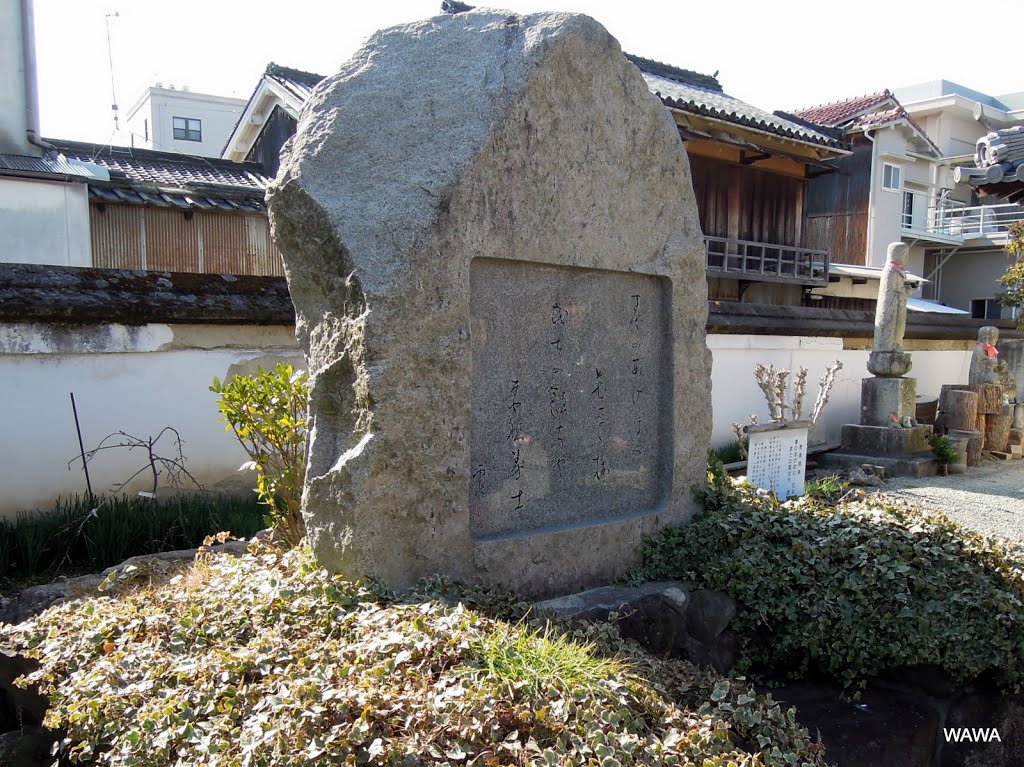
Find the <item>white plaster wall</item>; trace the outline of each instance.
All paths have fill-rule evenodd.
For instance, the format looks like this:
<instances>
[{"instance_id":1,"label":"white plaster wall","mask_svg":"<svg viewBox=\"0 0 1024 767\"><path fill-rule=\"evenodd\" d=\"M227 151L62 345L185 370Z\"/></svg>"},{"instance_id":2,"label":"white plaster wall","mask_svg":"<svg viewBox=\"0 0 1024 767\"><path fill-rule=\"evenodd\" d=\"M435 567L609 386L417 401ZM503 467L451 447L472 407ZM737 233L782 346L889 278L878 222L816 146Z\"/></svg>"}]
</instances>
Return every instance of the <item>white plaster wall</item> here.
<instances>
[{"instance_id":1,"label":"white plaster wall","mask_svg":"<svg viewBox=\"0 0 1024 767\"><path fill-rule=\"evenodd\" d=\"M859 422L861 380L870 375L866 369L868 350L844 350L842 338L738 335L708 335L707 344L713 355L712 379L713 427L711 445L717 447L735 440L729 425L734 421L747 423L751 414L756 414L762 423L769 421L767 404L754 379L753 371L757 363L771 364L796 372L802 366L808 369L807 394L805 398L805 414L808 418L818 393L818 382L827 366L837 358L843 363L821 421L810 437L812 441L838 442L842 424ZM918 395L937 396L943 383L966 383L971 351L916 351L912 353L913 368L909 376L917 378Z\"/></svg>"},{"instance_id":2,"label":"white plaster wall","mask_svg":"<svg viewBox=\"0 0 1024 767\"><path fill-rule=\"evenodd\" d=\"M142 327L107 325L78 328L27 324L0 325L0 400L5 428L0 438L0 516L29 508L48 508L56 496L85 492L84 477L77 462L70 471L67 463L79 453L69 395L75 393L86 448L94 447L103 437L120 429L144 438L171 424L182 434L187 465L205 485L234 480L245 455L218 419L216 396L207 390L214 376L224 379L230 372L246 372L260 361L266 368L284 356L300 367L303 359L289 328L146 325ZM746 422L752 412L767 421L767 405L752 376L756 362L796 369L809 368L806 408L810 414L824 367L838 357L844 363L821 423L812 435L812 441L838 441L842 424L859 422L860 381L866 374L867 350L844 350L842 339L816 337L708 335L707 342L712 354L713 447L732 441L731 421ZM918 379L918 394L937 395L942 383L965 383L969 366L970 351L914 351L912 375ZM95 491L108 490L140 467L142 455L110 450L89 465Z\"/></svg>"},{"instance_id":3,"label":"white plaster wall","mask_svg":"<svg viewBox=\"0 0 1024 767\"><path fill-rule=\"evenodd\" d=\"M974 154L977 140L989 131L971 116L958 110L943 117L945 123L948 127L947 144L945 148L946 154L953 156L965 154Z\"/></svg>"},{"instance_id":4,"label":"white plaster wall","mask_svg":"<svg viewBox=\"0 0 1024 767\"><path fill-rule=\"evenodd\" d=\"M38 156L40 152L29 146L26 135L26 103L24 87L24 71L22 41L21 0L0 0L0 82L4 83L0 89L0 153Z\"/></svg>"},{"instance_id":5,"label":"white plaster wall","mask_svg":"<svg viewBox=\"0 0 1024 767\"><path fill-rule=\"evenodd\" d=\"M955 254L942 265L940 285L942 300L949 305L970 312L972 299L991 299L1004 290L996 281L1012 263L1002 249L985 252L968 251ZM1007 309L1004 316L1009 317L1011 310Z\"/></svg>"},{"instance_id":6,"label":"white plaster wall","mask_svg":"<svg viewBox=\"0 0 1024 767\"><path fill-rule=\"evenodd\" d=\"M89 211L87 187L84 183L64 183L6 177L0 177L0 261L11 263L25 263L70 266L91 266L91 255Z\"/></svg>"},{"instance_id":7,"label":"white plaster wall","mask_svg":"<svg viewBox=\"0 0 1024 767\"><path fill-rule=\"evenodd\" d=\"M888 244L892 242L900 241L900 229L902 217L902 187L898 192L883 188L883 165L886 163L899 166L904 178L910 163L892 155L903 155L906 150L906 142L902 135L893 127L874 132L875 143L873 154L874 170L872 187L870 192L869 225L866 259L866 265L880 268L884 266Z\"/></svg>"},{"instance_id":8,"label":"white plaster wall","mask_svg":"<svg viewBox=\"0 0 1024 767\"><path fill-rule=\"evenodd\" d=\"M207 390L215 375L223 380L233 366L264 358L264 366L272 365L277 357L289 357L300 367L303 361L289 328L237 328L153 325L136 328L114 325L74 328L24 324L0 326L0 398L4 427L0 440L0 515L9 515L19 510L49 507L57 496L85 492L85 479L78 462L69 470L68 463L79 451L69 394L74 391L86 450L97 445L106 435L121 430L146 439L169 424L180 432L188 468L206 485L235 480L245 454L219 421L215 395ZM145 463L140 451L111 450L89 463L94 491L108 491L114 483L123 481ZM160 443L170 452L171 440ZM133 491L146 487L136 484Z\"/></svg>"}]
</instances>

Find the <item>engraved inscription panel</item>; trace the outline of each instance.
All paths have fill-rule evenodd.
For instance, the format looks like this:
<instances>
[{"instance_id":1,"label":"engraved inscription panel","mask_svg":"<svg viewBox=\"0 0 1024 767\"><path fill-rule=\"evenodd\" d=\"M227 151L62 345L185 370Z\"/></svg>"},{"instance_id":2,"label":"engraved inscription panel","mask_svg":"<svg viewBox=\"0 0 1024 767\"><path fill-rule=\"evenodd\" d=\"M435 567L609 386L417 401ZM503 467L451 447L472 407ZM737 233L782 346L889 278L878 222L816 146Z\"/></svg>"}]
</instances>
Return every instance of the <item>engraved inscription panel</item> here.
<instances>
[{"instance_id":1,"label":"engraved inscription panel","mask_svg":"<svg viewBox=\"0 0 1024 767\"><path fill-rule=\"evenodd\" d=\"M775 431L749 433L748 460L748 481L756 487L774 491L781 501L794 496L802 496L805 491L805 476L808 429L788 429Z\"/></svg>"},{"instance_id":2,"label":"engraved inscription panel","mask_svg":"<svg viewBox=\"0 0 1024 767\"><path fill-rule=\"evenodd\" d=\"M471 533L477 539L507 536L602 522L651 512L668 499L672 466L672 390L670 289L667 279L645 275L493 259L474 259L471 263L471 336L472 340L470 510Z\"/></svg>"}]
</instances>

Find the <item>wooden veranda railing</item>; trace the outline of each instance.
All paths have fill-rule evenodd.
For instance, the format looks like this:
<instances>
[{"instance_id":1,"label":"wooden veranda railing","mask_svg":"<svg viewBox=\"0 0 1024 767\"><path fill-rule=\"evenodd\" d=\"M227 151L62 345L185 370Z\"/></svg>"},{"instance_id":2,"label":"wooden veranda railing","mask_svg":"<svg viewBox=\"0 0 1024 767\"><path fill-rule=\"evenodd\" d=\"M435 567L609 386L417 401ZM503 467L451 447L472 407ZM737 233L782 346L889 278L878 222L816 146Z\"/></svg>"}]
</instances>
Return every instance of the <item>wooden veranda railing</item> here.
<instances>
[{"instance_id":1,"label":"wooden veranda railing","mask_svg":"<svg viewBox=\"0 0 1024 767\"><path fill-rule=\"evenodd\" d=\"M707 273L770 282L794 283L823 286L827 284L829 260L827 251L814 250L807 248L750 241L706 236L705 240Z\"/></svg>"}]
</instances>

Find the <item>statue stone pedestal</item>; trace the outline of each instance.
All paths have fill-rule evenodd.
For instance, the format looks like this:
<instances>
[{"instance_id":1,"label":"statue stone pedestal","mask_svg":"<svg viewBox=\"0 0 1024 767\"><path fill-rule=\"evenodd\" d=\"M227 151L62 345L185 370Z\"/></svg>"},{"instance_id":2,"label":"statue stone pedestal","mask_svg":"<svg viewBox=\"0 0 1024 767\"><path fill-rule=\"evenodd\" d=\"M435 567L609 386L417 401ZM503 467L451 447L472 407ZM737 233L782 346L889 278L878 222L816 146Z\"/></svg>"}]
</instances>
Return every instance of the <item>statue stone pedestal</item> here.
<instances>
[{"instance_id":1,"label":"statue stone pedestal","mask_svg":"<svg viewBox=\"0 0 1024 767\"><path fill-rule=\"evenodd\" d=\"M884 468L886 476L931 476L937 473L937 462L928 442L934 428L930 425L904 425L916 416L916 379L904 377L911 368L911 355L902 350L906 318L906 295L904 269L908 248L903 243L893 243L889 248L889 261L883 272L876 311L874 344L866 366L873 377L862 379L860 423L843 425L841 436L841 449L819 456L818 461L823 467L852 468L867 465Z\"/></svg>"},{"instance_id":2,"label":"statue stone pedestal","mask_svg":"<svg viewBox=\"0 0 1024 767\"><path fill-rule=\"evenodd\" d=\"M933 433L932 425L922 425L905 428L894 426L883 426L848 424L842 427L840 449L819 456L817 460L820 466L846 469L868 465L882 467L885 471L885 476L906 476L919 477L932 476L937 473L937 461L931 450L928 439ZM901 379L914 384L914 379Z\"/></svg>"},{"instance_id":3,"label":"statue stone pedestal","mask_svg":"<svg viewBox=\"0 0 1024 767\"><path fill-rule=\"evenodd\" d=\"M905 417L914 418L916 409L916 378L884 378L874 377L862 379L861 410L860 423L865 426L890 427L894 425L893 416L895 415L898 423Z\"/></svg>"}]
</instances>

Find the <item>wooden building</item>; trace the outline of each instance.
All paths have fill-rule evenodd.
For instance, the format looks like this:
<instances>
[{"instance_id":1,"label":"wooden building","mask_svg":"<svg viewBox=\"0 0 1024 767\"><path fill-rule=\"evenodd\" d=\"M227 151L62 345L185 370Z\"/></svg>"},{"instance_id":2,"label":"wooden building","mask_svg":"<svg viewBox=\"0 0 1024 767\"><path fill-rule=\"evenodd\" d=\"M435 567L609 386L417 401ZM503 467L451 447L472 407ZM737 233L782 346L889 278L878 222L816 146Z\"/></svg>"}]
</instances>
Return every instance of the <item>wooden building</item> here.
<instances>
[{"instance_id":1,"label":"wooden building","mask_svg":"<svg viewBox=\"0 0 1024 767\"><path fill-rule=\"evenodd\" d=\"M811 247L808 242L806 220L806 191L810 178L834 172L833 162L850 154L846 143L824 129L780 112L770 113L727 95L716 78L630 55L650 88L670 110L686 145L707 253L707 271L710 299L779 304L809 304L810 289L827 285L830 257L827 247Z\"/></svg>"},{"instance_id":2,"label":"wooden building","mask_svg":"<svg viewBox=\"0 0 1024 767\"><path fill-rule=\"evenodd\" d=\"M270 276L284 274L282 257L271 239L264 198L268 180L259 165L141 149L52 140L64 156L96 167L100 174L88 180L91 265L100 268Z\"/></svg>"}]
</instances>

